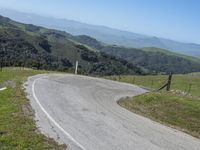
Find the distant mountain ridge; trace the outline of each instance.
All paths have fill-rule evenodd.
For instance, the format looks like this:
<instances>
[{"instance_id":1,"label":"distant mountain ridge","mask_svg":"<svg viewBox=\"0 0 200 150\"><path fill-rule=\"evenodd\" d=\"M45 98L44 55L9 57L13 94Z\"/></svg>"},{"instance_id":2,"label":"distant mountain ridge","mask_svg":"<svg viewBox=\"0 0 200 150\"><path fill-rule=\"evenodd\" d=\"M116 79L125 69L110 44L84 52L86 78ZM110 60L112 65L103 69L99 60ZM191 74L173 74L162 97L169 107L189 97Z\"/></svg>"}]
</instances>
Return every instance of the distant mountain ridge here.
<instances>
[{"instance_id":1,"label":"distant mountain ridge","mask_svg":"<svg viewBox=\"0 0 200 150\"><path fill-rule=\"evenodd\" d=\"M78 72L84 74L97 75L128 74L141 74L142 72L140 68L130 63L123 59L114 57L100 51L94 50L88 46L81 43L78 40L82 41L80 37L73 36L63 31L60 31L37 26L30 24L23 24L2 16L0 14L0 67L4 66L8 66L27 67L41 69L51 70L66 71L73 70L75 65L75 61L79 61Z\"/></svg>"},{"instance_id":2,"label":"distant mountain ridge","mask_svg":"<svg viewBox=\"0 0 200 150\"><path fill-rule=\"evenodd\" d=\"M161 73L165 74L170 72L175 73L181 73L200 72L200 60L187 57L160 49L150 48L143 50L144 49L129 48L111 45L107 45L89 36L85 35L74 36L64 31L59 31L54 29L50 29L30 24L25 24L14 21L6 17L0 16L0 66L14 66L31 67L41 69L65 71L73 69L75 65L75 61L79 60L79 72L84 74L97 75L105 75L136 74L154 74Z\"/></svg>"},{"instance_id":3,"label":"distant mountain ridge","mask_svg":"<svg viewBox=\"0 0 200 150\"><path fill-rule=\"evenodd\" d=\"M50 17L44 17L37 15L25 13L18 12L16 11L4 9L0 9L0 14L8 17L17 21L23 22L24 23L33 24L50 28L65 31L75 35L87 35L95 38L98 40L108 44L121 45L119 46L132 47L138 48L149 47L156 47L164 49L167 49L173 52L179 53L192 56L199 57L200 59L200 45L198 44L188 43L184 43L157 37L152 36L148 36L131 32L118 30L103 26L90 25L85 23L83 23L76 21L64 19L58 19Z\"/></svg>"}]
</instances>

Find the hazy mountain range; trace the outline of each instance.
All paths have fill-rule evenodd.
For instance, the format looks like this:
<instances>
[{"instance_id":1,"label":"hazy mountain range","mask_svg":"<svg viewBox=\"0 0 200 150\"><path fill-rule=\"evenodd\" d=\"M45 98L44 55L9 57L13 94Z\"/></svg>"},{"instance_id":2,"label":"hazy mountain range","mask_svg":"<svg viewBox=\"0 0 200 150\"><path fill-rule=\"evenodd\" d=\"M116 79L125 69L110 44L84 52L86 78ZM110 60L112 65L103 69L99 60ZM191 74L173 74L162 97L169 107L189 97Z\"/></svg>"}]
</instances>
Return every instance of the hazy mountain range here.
<instances>
[{"instance_id":1,"label":"hazy mountain range","mask_svg":"<svg viewBox=\"0 0 200 150\"><path fill-rule=\"evenodd\" d=\"M199 44L179 42L167 39L155 37L156 36L148 36L140 34L114 29L108 27L102 26L92 25L71 20L63 19L59 19L51 17L46 17L33 14L17 12L17 11L5 9L0 9L0 14L4 16L6 16L14 20L29 24L33 24L50 28L55 29L62 30L70 33L74 35L88 35L93 37L100 41L105 42L103 43L118 45L128 47L142 48L147 47L155 47L169 50L173 52L184 54L197 57L200 57L200 46Z\"/></svg>"},{"instance_id":2,"label":"hazy mountain range","mask_svg":"<svg viewBox=\"0 0 200 150\"><path fill-rule=\"evenodd\" d=\"M28 24L23 24L12 20L6 17L0 16L0 67L9 66L24 67L42 69L48 70L69 71L74 69L75 61L79 60L79 67L78 71L82 74L99 75L124 74L141 74L140 68L124 60L93 49L86 45L81 44L79 41L86 41L81 37L77 37L62 31L55 30ZM200 72L200 64L198 69Z\"/></svg>"},{"instance_id":3,"label":"hazy mountain range","mask_svg":"<svg viewBox=\"0 0 200 150\"><path fill-rule=\"evenodd\" d=\"M15 66L41 69L65 71L68 70L73 70L76 60L79 60L79 73L85 74L96 75L137 74L146 74L169 73L169 72L176 73L181 73L200 72L200 59L178 54L157 48L147 48L143 49L133 48L127 48L118 46L106 45L89 36L85 35L74 36L64 31L59 31L54 29L50 29L30 24L25 24L14 21L6 17L0 16L0 67L5 66Z\"/></svg>"}]
</instances>

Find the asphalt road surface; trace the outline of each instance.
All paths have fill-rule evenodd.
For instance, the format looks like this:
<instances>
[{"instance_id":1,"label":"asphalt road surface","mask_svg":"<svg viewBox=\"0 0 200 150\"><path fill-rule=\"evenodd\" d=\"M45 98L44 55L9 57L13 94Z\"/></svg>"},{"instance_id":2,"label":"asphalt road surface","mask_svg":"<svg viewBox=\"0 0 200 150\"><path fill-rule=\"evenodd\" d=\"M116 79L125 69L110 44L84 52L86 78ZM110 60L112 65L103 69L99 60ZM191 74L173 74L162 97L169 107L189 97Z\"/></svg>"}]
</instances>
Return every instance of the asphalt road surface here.
<instances>
[{"instance_id":1,"label":"asphalt road surface","mask_svg":"<svg viewBox=\"0 0 200 150\"><path fill-rule=\"evenodd\" d=\"M35 112L35 119L40 130L46 135L53 138L59 142L67 144L69 149L76 150L200 150L200 140L176 130L165 126L133 113L119 106L116 102L121 98L127 96L135 96L146 92L145 90L133 85L106 80L88 77L71 75L57 74L52 75L39 75L32 77L30 77L26 83L26 90L32 106Z\"/></svg>"}]
</instances>

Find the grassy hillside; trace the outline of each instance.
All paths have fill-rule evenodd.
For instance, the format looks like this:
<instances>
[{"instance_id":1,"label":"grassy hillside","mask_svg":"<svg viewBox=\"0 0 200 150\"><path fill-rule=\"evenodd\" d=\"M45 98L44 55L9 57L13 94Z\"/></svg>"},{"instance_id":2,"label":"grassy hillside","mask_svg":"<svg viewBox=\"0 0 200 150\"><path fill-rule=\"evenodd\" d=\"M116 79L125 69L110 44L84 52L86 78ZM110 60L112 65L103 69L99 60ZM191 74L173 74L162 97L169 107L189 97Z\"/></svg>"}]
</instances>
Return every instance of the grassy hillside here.
<instances>
[{"instance_id":1,"label":"grassy hillside","mask_svg":"<svg viewBox=\"0 0 200 150\"><path fill-rule=\"evenodd\" d=\"M0 72L0 88L6 85L7 89L0 92L0 149L3 150L66 150L66 145L60 145L52 139L46 137L38 131L33 118L34 114L29 104L29 102L26 98L24 91L22 89L22 85L24 81L29 76L42 73L47 73L47 71L39 71L27 69L26 70L22 70L18 68L7 68Z\"/></svg>"},{"instance_id":2,"label":"grassy hillside","mask_svg":"<svg viewBox=\"0 0 200 150\"><path fill-rule=\"evenodd\" d=\"M142 68L144 72L149 73L154 73L161 72L165 73L169 72L178 73L185 73L199 71L200 69L200 59L193 57L185 55L174 53L167 50L153 47L148 47L141 49L128 48L116 46L109 46L94 39L88 36L82 35L83 36L78 36L74 39L82 43L88 45L93 48L111 55L113 55L119 58L125 59L133 64L138 65Z\"/></svg>"},{"instance_id":3,"label":"grassy hillside","mask_svg":"<svg viewBox=\"0 0 200 150\"><path fill-rule=\"evenodd\" d=\"M141 49L148 52L158 52L163 53L170 56L175 56L184 58L192 61L195 62L199 63L200 62L200 58L190 56L178 53L177 53L164 49L153 47L146 47Z\"/></svg>"},{"instance_id":4,"label":"grassy hillside","mask_svg":"<svg viewBox=\"0 0 200 150\"><path fill-rule=\"evenodd\" d=\"M142 115L151 119L172 127L176 128L180 130L198 138L200 138L200 100L197 100L193 98L189 97L178 96L173 94L164 92L165 93L160 93L156 92L158 93L150 93L135 97L131 98L128 98L124 100L119 102L120 105L135 113Z\"/></svg>"},{"instance_id":5,"label":"grassy hillside","mask_svg":"<svg viewBox=\"0 0 200 150\"><path fill-rule=\"evenodd\" d=\"M113 55L126 60L132 63L132 64L136 64L143 68L147 69L147 73L156 73L160 72L167 73L171 72L176 73L184 73L195 72L199 72L200 68L200 61L194 61L187 58L181 57L183 56L172 55L166 54L167 52L160 51L162 50L150 51L146 51L138 49L121 47L113 46L106 46L100 50L108 54Z\"/></svg>"},{"instance_id":6,"label":"grassy hillside","mask_svg":"<svg viewBox=\"0 0 200 150\"><path fill-rule=\"evenodd\" d=\"M141 73L140 69L136 66L134 66L126 61L122 59L117 58L104 53L96 51L92 51L89 47L84 45L80 43L81 37L75 37L65 32L54 30L50 30L45 28L32 25L28 25L15 22L7 18L0 16L0 51L1 65L6 66L22 66L36 68L40 69L57 70L62 71L71 70L74 66L76 60L79 60L79 72L85 74L90 74L99 75L120 74L137 74Z\"/></svg>"},{"instance_id":7,"label":"grassy hillside","mask_svg":"<svg viewBox=\"0 0 200 150\"><path fill-rule=\"evenodd\" d=\"M160 93L153 90L160 88L165 82L166 84L167 76L165 75L157 75L151 76L153 75L143 76L117 76L105 77L108 79L129 83L135 84L152 90L155 92L151 92L135 97L129 97L119 101L119 105L133 112L144 116L164 124L178 129L194 136L200 138L200 96L200 73L191 73L193 74L179 75L174 75L172 79L171 91L167 92L163 89Z\"/></svg>"}]
</instances>

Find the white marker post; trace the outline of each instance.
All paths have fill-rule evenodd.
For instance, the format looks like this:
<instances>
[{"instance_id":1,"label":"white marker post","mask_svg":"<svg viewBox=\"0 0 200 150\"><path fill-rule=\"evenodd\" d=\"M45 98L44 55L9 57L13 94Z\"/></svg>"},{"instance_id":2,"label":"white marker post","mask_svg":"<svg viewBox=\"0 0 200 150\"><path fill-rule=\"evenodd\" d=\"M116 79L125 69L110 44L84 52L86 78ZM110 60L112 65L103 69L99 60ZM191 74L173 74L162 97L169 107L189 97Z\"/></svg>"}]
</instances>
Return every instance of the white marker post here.
<instances>
[{"instance_id":1,"label":"white marker post","mask_svg":"<svg viewBox=\"0 0 200 150\"><path fill-rule=\"evenodd\" d=\"M0 88L0 91L6 90L8 88L6 87L2 87L4 88Z\"/></svg>"},{"instance_id":2,"label":"white marker post","mask_svg":"<svg viewBox=\"0 0 200 150\"><path fill-rule=\"evenodd\" d=\"M78 66L78 61L76 61L75 69L75 73L77 76Z\"/></svg>"}]
</instances>

